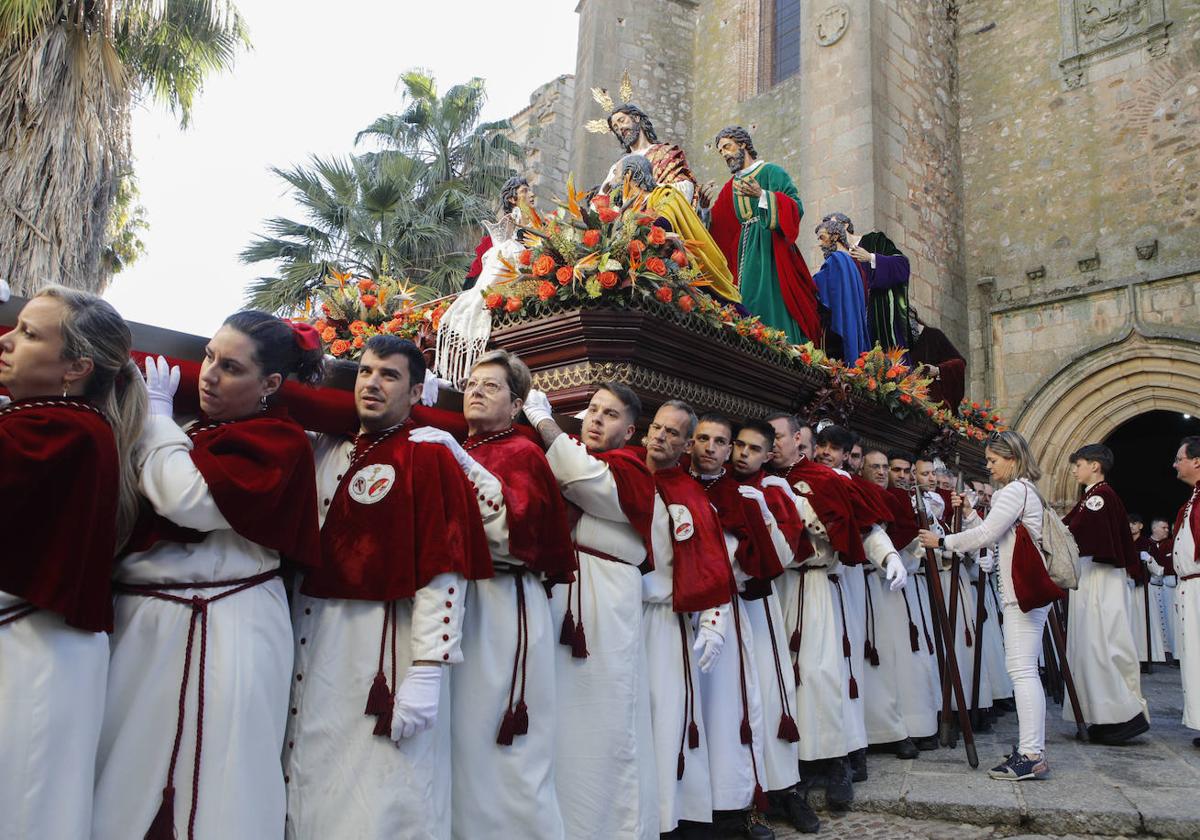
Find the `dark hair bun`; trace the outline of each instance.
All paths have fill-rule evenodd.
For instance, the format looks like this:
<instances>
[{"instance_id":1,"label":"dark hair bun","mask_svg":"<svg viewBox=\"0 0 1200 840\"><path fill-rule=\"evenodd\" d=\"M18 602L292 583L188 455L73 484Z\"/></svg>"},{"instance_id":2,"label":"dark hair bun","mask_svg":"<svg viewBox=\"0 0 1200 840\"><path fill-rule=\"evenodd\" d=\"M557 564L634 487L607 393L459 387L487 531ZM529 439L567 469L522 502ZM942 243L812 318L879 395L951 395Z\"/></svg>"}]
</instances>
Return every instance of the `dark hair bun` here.
<instances>
[{"instance_id":1,"label":"dark hair bun","mask_svg":"<svg viewBox=\"0 0 1200 840\"><path fill-rule=\"evenodd\" d=\"M254 343L256 359L266 375L277 373L286 379L291 375L304 384L315 386L322 381L324 369L324 355L321 346L305 350L291 323L271 314L256 310L244 310L228 317L223 324L246 335Z\"/></svg>"}]
</instances>

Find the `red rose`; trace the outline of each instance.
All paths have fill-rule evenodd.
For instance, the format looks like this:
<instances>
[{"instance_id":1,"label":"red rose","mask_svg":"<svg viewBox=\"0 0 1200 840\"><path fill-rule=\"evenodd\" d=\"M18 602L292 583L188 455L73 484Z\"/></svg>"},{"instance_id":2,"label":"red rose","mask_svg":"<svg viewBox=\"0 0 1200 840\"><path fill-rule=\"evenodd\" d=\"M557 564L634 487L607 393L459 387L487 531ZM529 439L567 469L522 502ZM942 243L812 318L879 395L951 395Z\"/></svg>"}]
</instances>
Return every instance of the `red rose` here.
<instances>
[{"instance_id":1,"label":"red rose","mask_svg":"<svg viewBox=\"0 0 1200 840\"><path fill-rule=\"evenodd\" d=\"M646 262L646 268L658 276L665 276L667 272L666 266L663 260L657 257L651 257Z\"/></svg>"},{"instance_id":2,"label":"red rose","mask_svg":"<svg viewBox=\"0 0 1200 840\"><path fill-rule=\"evenodd\" d=\"M669 303L673 300L673 292L669 287L663 286L657 289L655 296L660 302Z\"/></svg>"},{"instance_id":3,"label":"red rose","mask_svg":"<svg viewBox=\"0 0 1200 840\"><path fill-rule=\"evenodd\" d=\"M369 309L374 307L377 302L377 297L370 294L365 294L360 298L364 306Z\"/></svg>"},{"instance_id":4,"label":"red rose","mask_svg":"<svg viewBox=\"0 0 1200 840\"><path fill-rule=\"evenodd\" d=\"M506 311L512 313L522 309L523 302L519 297L509 297L506 301L504 307Z\"/></svg>"},{"instance_id":5,"label":"red rose","mask_svg":"<svg viewBox=\"0 0 1200 840\"><path fill-rule=\"evenodd\" d=\"M610 207L611 201L610 196L605 193L599 193L592 198L592 206L598 210Z\"/></svg>"},{"instance_id":6,"label":"red rose","mask_svg":"<svg viewBox=\"0 0 1200 840\"><path fill-rule=\"evenodd\" d=\"M504 303L504 296L496 292L488 294L485 298L485 304L488 309L494 310L500 308Z\"/></svg>"},{"instance_id":7,"label":"red rose","mask_svg":"<svg viewBox=\"0 0 1200 840\"><path fill-rule=\"evenodd\" d=\"M671 256L671 260L677 264L680 268L686 268L688 264L688 258L685 252L682 250L676 249Z\"/></svg>"},{"instance_id":8,"label":"red rose","mask_svg":"<svg viewBox=\"0 0 1200 840\"><path fill-rule=\"evenodd\" d=\"M537 295L540 300L544 301L554 296L556 292L556 287L551 282L543 281L537 285Z\"/></svg>"},{"instance_id":9,"label":"red rose","mask_svg":"<svg viewBox=\"0 0 1200 840\"><path fill-rule=\"evenodd\" d=\"M801 353L800 356L801 361L806 365L812 364L812 356L807 353Z\"/></svg>"},{"instance_id":10,"label":"red rose","mask_svg":"<svg viewBox=\"0 0 1200 840\"><path fill-rule=\"evenodd\" d=\"M680 309L685 312L691 312L694 307L695 303L694 299L689 295L684 295L679 298L677 302Z\"/></svg>"},{"instance_id":11,"label":"red rose","mask_svg":"<svg viewBox=\"0 0 1200 840\"><path fill-rule=\"evenodd\" d=\"M751 337L758 341L762 341L764 334L765 336L766 328L761 324L757 324L750 332Z\"/></svg>"},{"instance_id":12,"label":"red rose","mask_svg":"<svg viewBox=\"0 0 1200 840\"><path fill-rule=\"evenodd\" d=\"M616 220L621 214L617 211L608 207L598 208L597 212L601 222L607 224Z\"/></svg>"},{"instance_id":13,"label":"red rose","mask_svg":"<svg viewBox=\"0 0 1200 840\"><path fill-rule=\"evenodd\" d=\"M658 245L663 245L666 241L666 233L664 229L655 223L650 228L648 239L651 244Z\"/></svg>"},{"instance_id":14,"label":"red rose","mask_svg":"<svg viewBox=\"0 0 1200 840\"><path fill-rule=\"evenodd\" d=\"M527 249L521 252L518 259L519 263L524 266L529 266L532 261L532 251Z\"/></svg>"},{"instance_id":15,"label":"red rose","mask_svg":"<svg viewBox=\"0 0 1200 840\"><path fill-rule=\"evenodd\" d=\"M861 369L865 368L865 358L859 357L855 363L855 367Z\"/></svg>"},{"instance_id":16,"label":"red rose","mask_svg":"<svg viewBox=\"0 0 1200 840\"><path fill-rule=\"evenodd\" d=\"M597 280L601 287L606 289L610 289L616 286L618 281L617 275L611 271L603 271L598 274Z\"/></svg>"},{"instance_id":17,"label":"red rose","mask_svg":"<svg viewBox=\"0 0 1200 840\"><path fill-rule=\"evenodd\" d=\"M899 397L900 401L906 404L912 403L912 397L907 394L901 394Z\"/></svg>"},{"instance_id":18,"label":"red rose","mask_svg":"<svg viewBox=\"0 0 1200 840\"><path fill-rule=\"evenodd\" d=\"M560 285L565 285L571 281L573 274L571 267L564 266L559 268L556 273L556 279Z\"/></svg>"},{"instance_id":19,"label":"red rose","mask_svg":"<svg viewBox=\"0 0 1200 840\"><path fill-rule=\"evenodd\" d=\"M878 384L874 377L870 377L867 381L867 387L869 391L873 391L877 390Z\"/></svg>"},{"instance_id":20,"label":"red rose","mask_svg":"<svg viewBox=\"0 0 1200 840\"><path fill-rule=\"evenodd\" d=\"M973 402L971 406L973 410L978 411L980 408L980 404L976 402Z\"/></svg>"},{"instance_id":21,"label":"red rose","mask_svg":"<svg viewBox=\"0 0 1200 840\"><path fill-rule=\"evenodd\" d=\"M590 229L584 232L582 240L583 244L587 247L594 247L599 244L601 235L599 230Z\"/></svg>"},{"instance_id":22,"label":"red rose","mask_svg":"<svg viewBox=\"0 0 1200 840\"><path fill-rule=\"evenodd\" d=\"M533 276L543 277L549 275L554 269L555 265L555 261L553 257L547 254L543 254L534 261L532 269Z\"/></svg>"},{"instance_id":23,"label":"red rose","mask_svg":"<svg viewBox=\"0 0 1200 840\"><path fill-rule=\"evenodd\" d=\"M628 252L632 260L636 261L640 260L644 250L644 244L639 240L631 240L628 246Z\"/></svg>"}]
</instances>

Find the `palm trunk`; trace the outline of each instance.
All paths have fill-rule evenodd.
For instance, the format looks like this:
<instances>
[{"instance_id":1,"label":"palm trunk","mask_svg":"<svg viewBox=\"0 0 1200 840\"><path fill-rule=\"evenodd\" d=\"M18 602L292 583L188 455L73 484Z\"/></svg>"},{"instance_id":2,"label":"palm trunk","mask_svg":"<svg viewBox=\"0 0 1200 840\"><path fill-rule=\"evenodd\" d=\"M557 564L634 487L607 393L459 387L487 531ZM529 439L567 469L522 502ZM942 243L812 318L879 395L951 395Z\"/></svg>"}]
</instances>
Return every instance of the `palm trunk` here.
<instances>
[{"instance_id":1,"label":"palm trunk","mask_svg":"<svg viewBox=\"0 0 1200 840\"><path fill-rule=\"evenodd\" d=\"M128 129L131 94L120 60L107 37L82 31L74 25L59 23L47 26L29 40L0 54L0 277L6 277L17 295L28 295L52 281L94 292L102 291L110 276L103 259L108 221L120 178L129 166L130 152Z\"/></svg>"}]
</instances>

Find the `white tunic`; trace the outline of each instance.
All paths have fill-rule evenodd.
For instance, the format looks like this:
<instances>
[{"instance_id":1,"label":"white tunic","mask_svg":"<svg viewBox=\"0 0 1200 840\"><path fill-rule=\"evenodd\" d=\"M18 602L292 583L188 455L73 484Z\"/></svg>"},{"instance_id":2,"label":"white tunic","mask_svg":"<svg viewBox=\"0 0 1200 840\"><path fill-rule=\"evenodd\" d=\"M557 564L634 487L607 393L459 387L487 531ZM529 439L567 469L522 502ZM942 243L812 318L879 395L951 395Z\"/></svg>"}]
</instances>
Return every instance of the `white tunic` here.
<instances>
[{"instance_id":1,"label":"white tunic","mask_svg":"<svg viewBox=\"0 0 1200 840\"><path fill-rule=\"evenodd\" d=\"M893 604L885 600L889 596L885 591L876 603L890 606L895 612L895 617L889 619L887 610L878 615L882 668L884 643L891 642L893 666L898 672L896 683L897 699L907 737L922 738L937 734L937 714L941 707L941 693L935 652L932 646L932 629L929 625L928 598L923 575L917 573L922 564L918 561L919 544L915 541L900 551L910 579L901 591L893 594L898 602ZM881 591L887 589L879 575L872 575ZM913 647L910 621L916 637L916 648Z\"/></svg>"},{"instance_id":2,"label":"white tunic","mask_svg":"<svg viewBox=\"0 0 1200 840\"><path fill-rule=\"evenodd\" d=\"M193 788L198 788L197 837L248 840L280 836L284 826L285 792L279 757L284 738L292 660L292 635L284 586L277 578L214 603L208 609L202 752L198 785L194 777L199 650L193 652L178 763L174 773L176 834L186 838ZM193 611L181 605L148 597L120 593L115 600L115 623L103 726L98 753L92 840L126 840L143 835L158 809L168 769L179 713L180 686ZM179 525L207 532L201 543L160 542L147 551L129 555L119 564L117 579L138 585L244 579L279 567L279 554L238 536L222 515L190 457L191 441L169 417L148 417L136 457L141 491L157 513ZM222 589L172 590L174 596L214 598Z\"/></svg>"},{"instance_id":3,"label":"white tunic","mask_svg":"<svg viewBox=\"0 0 1200 840\"><path fill-rule=\"evenodd\" d=\"M1173 548L1173 562L1179 582L1175 594L1176 634L1183 689L1183 724L1192 729L1200 729L1200 576L1200 565L1195 560L1197 535L1192 532L1190 524L1191 510L1197 498L1194 494L1187 507L1181 527L1175 537Z\"/></svg>"},{"instance_id":4,"label":"white tunic","mask_svg":"<svg viewBox=\"0 0 1200 840\"><path fill-rule=\"evenodd\" d=\"M867 628L877 652L878 664L866 661L863 674L864 712L867 739L870 744L883 744L898 741L910 736L921 737L932 733L927 731L910 733L903 712L904 684L911 682L919 687L917 680L924 677L919 665L927 656L917 656L911 650L907 615L904 602L905 590L892 593L881 575L872 572L865 575L868 595Z\"/></svg>"},{"instance_id":5,"label":"white tunic","mask_svg":"<svg viewBox=\"0 0 1200 840\"><path fill-rule=\"evenodd\" d=\"M576 621L583 620L589 656L577 660L566 645L557 645L556 672L558 712L555 765L556 785L568 837L572 840L623 838L657 838L659 831L658 801L647 670L642 621L642 580L638 567L646 557L643 542L622 511L614 478L607 464L589 455L583 445L563 434L547 450L547 457L566 499L584 511L571 534L578 548L579 569L568 606L568 586L555 586L551 602L554 628L560 628L569 606ZM617 559L604 559L587 550L594 549Z\"/></svg>"},{"instance_id":6,"label":"white tunic","mask_svg":"<svg viewBox=\"0 0 1200 840\"><path fill-rule=\"evenodd\" d=\"M690 616L677 614L672 607L673 585L673 560L672 521L661 498L656 494L652 534L656 568L642 577L643 613L643 633L647 659L661 832L674 831L680 820L711 822L713 805L710 775L709 739L704 720L698 657L694 652L695 630ZM699 618L700 623L721 634L728 646L721 655L735 655L729 636L730 604L704 611ZM696 723L699 737L698 746L691 749L687 739L688 725ZM684 761L682 779L678 774L678 762L681 749Z\"/></svg>"},{"instance_id":7,"label":"white tunic","mask_svg":"<svg viewBox=\"0 0 1200 840\"><path fill-rule=\"evenodd\" d=\"M0 840L26 840L30 838L87 838L91 827L95 758L100 735L109 657L108 635L69 627L58 613L39 611L0 627ZM21 599L0 591L0 610L22 603Z\"/></svg>"},{"instance_id":8,"label":"white tunic","mask_svg":"<svg viewBox=\"0 0 1200 840\"><path fill-rule=\"evenodd\" d=\"M1148 552L1141 551L1140 558L1147 568L1148 581L1135 588L1131 600L1131 620L1135 643L1140 661L1165 662L1166 640L1163 618L1164 613L1163 604L1162 568ZM1147 650L1147 625L1150 633L1150 651Z\"/></svg>"},{"instance_id":9,"label":"white tunic","mask_svg":"<svg viewBox=\"0 0 1200 840\"><path fill-rule=\"evenodd\" d=\"M353 837L362 840L450 838L450 715L451 669L443 670L438 716L434 726L397 744L388 736L373 735L376 717L364 714L368 694L379 665L379 649L386 606L383 602L316 598L298 594L294 600L295 664L284 757L288 796L286 837L290 840L322 840L335 837ZM461 634L465 582L460 575L439 574L413 598L396 602L396 683L402 682L408 666L416 659L461 663ZM317 435L315 445L318 499L332 499L353 452L354 440ZM397 688L390 678L391 638L384 667L392 690ZM479 491L495 501L499 488L481 486ZM319 509L322 525L326 508Z\"/></svg>"},{"instance_id":10,"label":"white tunic","mask_svg":"<svg viewBox=\"0 0 1200 840\"><path fill-rule=\"evenodd\" d=\"M564 837L564 827L555 786L554 759L557 718L554 661L557 639L546 591L537 574L513 574L523 563L509 553L507 511L495 480L477 463L468 476L477 488L496 486L499 511L489 516L481 505L496 575L492 578L472 582L467 589L461 642L464 664L455 669L452 690L453 837L457 840L507 840L515 836L551 840ZM512 701L519 699L522 686L529 715L528 733L514 736L511 746L496 743L512 687L518 635L518 585L523 590L526 642Z\"/></svg>"}]
</instances>

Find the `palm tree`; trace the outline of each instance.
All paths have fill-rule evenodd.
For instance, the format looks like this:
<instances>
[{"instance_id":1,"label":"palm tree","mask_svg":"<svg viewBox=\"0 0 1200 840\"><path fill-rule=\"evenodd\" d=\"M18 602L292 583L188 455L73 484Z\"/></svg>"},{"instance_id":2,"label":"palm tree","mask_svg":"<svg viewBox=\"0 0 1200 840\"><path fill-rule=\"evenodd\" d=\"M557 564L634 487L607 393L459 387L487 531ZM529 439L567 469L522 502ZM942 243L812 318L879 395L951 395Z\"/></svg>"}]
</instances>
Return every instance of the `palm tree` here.
<instances>
[{"instance_id":1,"label":"palm tree","mask_svg":"<svg viewBox=\"0 0 1200 840\"><path fill-rule=\"evenodd\" d=\"M371 140L376 149L343 159L313 161L310 167L274 171L288 183L308 220L301 222L279 218L266 221L268 235L257 239L240 254L244 262L278 261L278 275L260 278L248 288L248 303L272 311L295 312L332 271L348 271L369 276L403 276L444 294L458 290L477 237L476 224L493 213L492 205L503 183L514 174L512 162L520 158L521 149L504 133L509 121L478 123L486 98L483 80L475 78L438 96L435 80L425 71L413 70L402 75L403 111L380 117L357 135L355 144Z\"/></svg>"},{"instance_id":2,"label":"palm tree","mask_svg":"<svg viewBox=\"0 0 1200 840\"><path fill-rule=\"evenodd\" d=\"M290 186L293 197L304 211L305 221L277 217L264 222L270 235L258 237L239 255L245 263L276 261L280 269L275 276L258 278L248 289L248 304L267 311L295 314L334 270L377 279L384 276L403 276L425 285L444 286L443 267L436 256L451 247L452 231L435 211L422 207L417 199L421 194L419 186L427 176L427 164L400 154L383 159L354 156L326 159L313 158L308 166L299 166L289 170L272 170Z\"/></svg>"},{"instance_id":3,"label":"palm tree","mask_svg":"<svg viewBox=\"0 0 1200 840\"><path fill-rule=\"evenodd\" d=\"M195 98L208 74L230 67L238 50L249 45L243 22L231 0L0 0L0 276L7 276L17 294L29 294L44 282L54 281L95 292L104 289L111 270L110 215L122 183L132 172L128 130L131 107L143 95L167 104L186 127Z\"/></svg>"}]
</instances>

